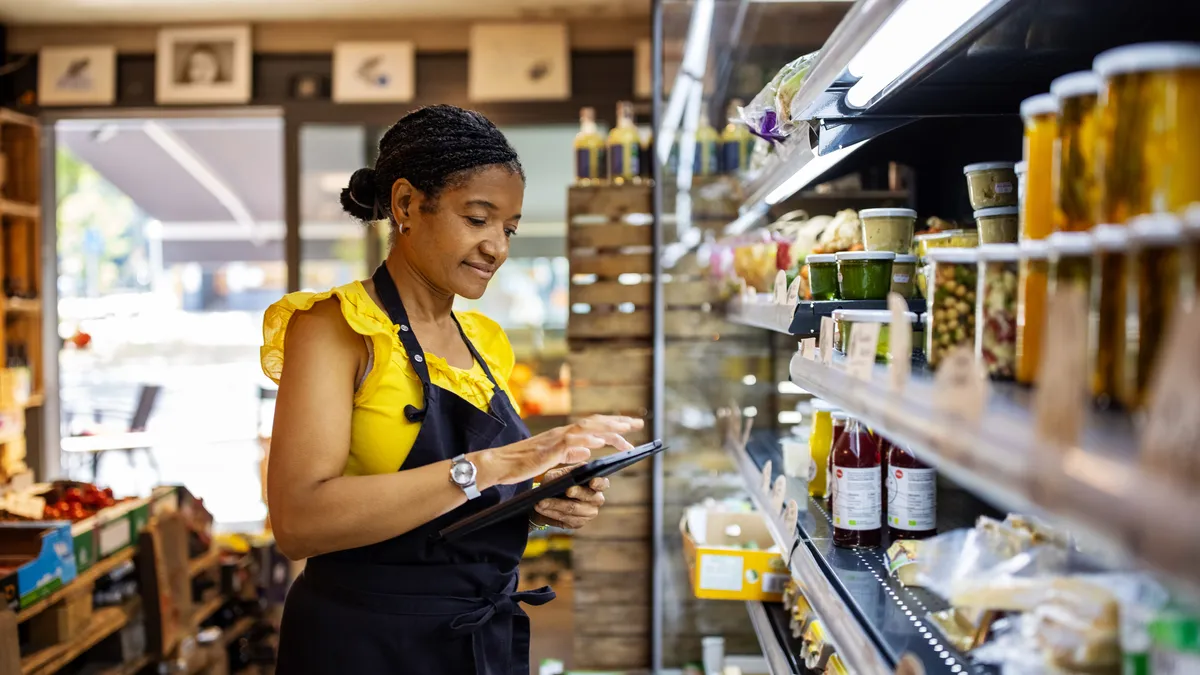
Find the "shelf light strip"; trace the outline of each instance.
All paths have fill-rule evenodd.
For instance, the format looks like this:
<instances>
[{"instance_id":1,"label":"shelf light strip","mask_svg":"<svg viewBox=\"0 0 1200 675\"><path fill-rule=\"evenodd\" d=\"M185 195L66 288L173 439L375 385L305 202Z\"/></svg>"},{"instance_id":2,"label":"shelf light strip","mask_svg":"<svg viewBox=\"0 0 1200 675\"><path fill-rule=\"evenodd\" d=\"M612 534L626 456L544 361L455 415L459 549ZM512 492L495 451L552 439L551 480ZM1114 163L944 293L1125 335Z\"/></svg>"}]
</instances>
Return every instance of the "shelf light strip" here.
<instances>
[{"instance_id":1,"label":"shelf light strip","mask_svg":"<svg viewBox=\"0 0 1200 675\"><path fill-rule=\"evenodd\" d=\"M764 201L769 205L776 205L810 184L814 180L869 141L862 141L855 144L834 150L824 155L816 156L805 164L786 180L767 195Z\"/></svg>"}]
</instances>

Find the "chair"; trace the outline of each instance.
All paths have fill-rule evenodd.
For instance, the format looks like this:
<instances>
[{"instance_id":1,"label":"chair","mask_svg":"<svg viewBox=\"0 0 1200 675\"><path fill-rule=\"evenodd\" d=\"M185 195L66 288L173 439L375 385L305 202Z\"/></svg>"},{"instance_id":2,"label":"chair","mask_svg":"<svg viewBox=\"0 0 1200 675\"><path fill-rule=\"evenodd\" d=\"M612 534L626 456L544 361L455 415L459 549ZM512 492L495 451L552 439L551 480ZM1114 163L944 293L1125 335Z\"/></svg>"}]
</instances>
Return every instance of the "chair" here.
<instances>
[{"instance_id":1,"label":"chair","mask_svg":"<svg viewBox=\"0 0 1200 675\"><path fill-rule=\"evenodd\" d=\"M92 421L97 427L62 439L62 451L66 453L91 454L92 481L97 480L99 463L102 455L110 451L125 452L131 468L134 464L134 452L142 450L155 473L159 475L159 468L151 450L151 444L145 430L162 388L158 385L141 384L139 388L136 404L133 412L96 408L91 409ZM105 430L103 426L108 416L125 418L129 420L125 432ZM80 416L80 412L66 411L68 429L72 418Z\"/></svg>"}]
</instances>

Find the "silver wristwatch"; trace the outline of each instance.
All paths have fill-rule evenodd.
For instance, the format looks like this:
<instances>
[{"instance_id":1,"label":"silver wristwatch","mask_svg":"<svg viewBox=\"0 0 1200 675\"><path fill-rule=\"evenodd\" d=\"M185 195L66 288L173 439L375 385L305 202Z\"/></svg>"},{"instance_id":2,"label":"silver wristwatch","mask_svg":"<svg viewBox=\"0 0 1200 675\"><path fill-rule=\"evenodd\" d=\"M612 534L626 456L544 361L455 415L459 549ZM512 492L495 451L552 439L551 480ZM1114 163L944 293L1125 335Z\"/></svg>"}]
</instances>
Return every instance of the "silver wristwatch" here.
<instances>
[{"instance_id":1,"label":"silver wristwatch","mask_svg":"<svg viewBox=\"0 0 1200 675\"><path fill-rule=\"evenodd\" d=\"M450 474L450 481L463 490L469 501L478 498L481 494L476 485L476 477L477 471L476 467L471 461L467 460L465 454L460 454L452 459Z\"/></svg>"}]
</instances>

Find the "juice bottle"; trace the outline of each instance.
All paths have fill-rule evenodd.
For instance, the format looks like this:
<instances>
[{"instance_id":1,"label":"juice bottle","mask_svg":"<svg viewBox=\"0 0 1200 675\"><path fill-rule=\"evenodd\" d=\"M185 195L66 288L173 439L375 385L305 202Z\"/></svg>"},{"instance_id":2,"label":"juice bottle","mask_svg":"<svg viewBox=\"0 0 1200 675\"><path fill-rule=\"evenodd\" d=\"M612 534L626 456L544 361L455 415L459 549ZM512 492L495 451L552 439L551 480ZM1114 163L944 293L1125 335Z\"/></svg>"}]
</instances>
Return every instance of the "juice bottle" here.
<instances>
[{"instance_id":1,"label":"juice bottle","mask_svg":"<svg viewBox=\"0 0 1200 675\"><path fill-rule=\"evenodd\" d=\"M834 545L847 548L878 547L882 541L882 511L880 453L877 441L859 421L851 420L833 449L834 501L833 505Z\"/></svg>"},{"instance_id":2,"label":"juice bottle","mask_svg":"<svg viewBox=\"0 0 1200 675\"><path fill-rule=\"evenodd\" d=\"M640 181L640 135L634 122L633 105L628 101L619 101L617 105L617 123L609 133L607 141L607 149L609 164L609 176L612 183L619 185Z\"/></svg>"},{"instance_id":3,"label":"juice bottle","mask_svg":"<svg viewBox=\"0 0 1200 675\"><path fill-rule=\"evenodd\" d=\"M849 418L847 414L839 410L831 412L832 433L831 438L830 451L827 456L826 461L827 491L826 489L826 506L832 511L835 486L830 478L833 474L833 448L835 448L842 434L845 432Z\"/></svg>"},{"instance_id":4,"label":"juice bottle","mask_svg":"<svg viewBox=\"0 0 1200 675\"><path fill-rule=\"evenodd\" d=\"M813 399L811 403L814 413L812 429L809 439L809 445L812 462L813 474L809 482L809 496L822 499L828 497L828 484L827 479L829 458L832 446L833 426L831 414L834 410L832 405L821 399Z\"/></svg>"},{"instance_id":5,"label":"juice bottle","mask_svg":"<svg viewBox=\"0 0 1200 675\"><path fill-rule=\"evenodd\" d=\"M748 168L750 153L753 142L753 136L745 124L735 122L739 115L739 110L743 105L742 99L731 99L726 114L728 121L720 136L721 150L721 171L725 173L736 173Z\"/></svg>"},{"instance_id":6,"label":"juice bottle","mask_svg":"<svg viewBox=\"0 0 1200 675\"><path fill-rule=\"evenodd\" d=\"M590 185L602 182L606 166L605 157L605 142L602 136L598 133L595 117L595 110L591 107L583 107L580 111L580 130L574 139L575 161L575 177L577 185Z\"/></svg>"},{"instance_id":7,"label":"juice bottle","mask_svg":"<svg viewBox=\"0 0 1200 675\"><path fill-rule=\"evenodd\" d=\"M719 156L718 150L720 137L717 131L711 124L707 113L702 111L696 133L696 144L693 169L694 174L700 176L707 176L716 174L719 170L718 164Z\"/></svg>"},{"instance_id":8,"label":"juice bottle","mask_svg":"<svg viewBox=\"0 0 1200 675\"><path fill-rule=\"evenodd\" d=\"M888 460L887 493L888 532L891 539L922 539L936 535L936 471L922 462L902 445L891 444Z\"/></svg>"}]
</instances>

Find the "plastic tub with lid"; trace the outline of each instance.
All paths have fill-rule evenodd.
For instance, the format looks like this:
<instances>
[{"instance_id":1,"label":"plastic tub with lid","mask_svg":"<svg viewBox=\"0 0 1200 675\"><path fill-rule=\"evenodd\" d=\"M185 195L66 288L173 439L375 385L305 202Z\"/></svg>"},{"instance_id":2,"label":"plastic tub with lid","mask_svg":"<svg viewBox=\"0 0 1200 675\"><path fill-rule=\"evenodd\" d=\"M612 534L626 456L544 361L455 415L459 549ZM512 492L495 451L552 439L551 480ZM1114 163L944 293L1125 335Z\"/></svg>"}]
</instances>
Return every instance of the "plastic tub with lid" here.
<instances>
[{"instance_id":1,"label":"plastic tub with lid","mask_svg":"<svg viewBox=\"0 0 1200 675\"><path fill-rule=\"evenodd\" d=\"M911 248L917 214L915 210L904 208L873 208L860 210L858 214L862 224L864 247L867 251L888 251L900 254L907 254Z\"/></svg>"}]
</instances>

